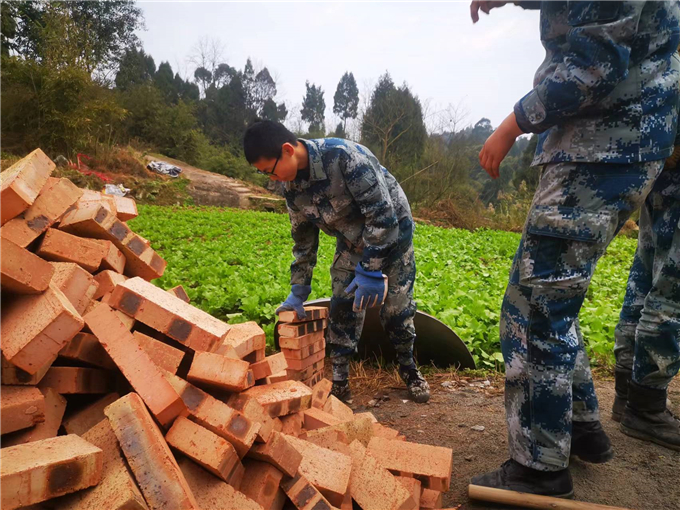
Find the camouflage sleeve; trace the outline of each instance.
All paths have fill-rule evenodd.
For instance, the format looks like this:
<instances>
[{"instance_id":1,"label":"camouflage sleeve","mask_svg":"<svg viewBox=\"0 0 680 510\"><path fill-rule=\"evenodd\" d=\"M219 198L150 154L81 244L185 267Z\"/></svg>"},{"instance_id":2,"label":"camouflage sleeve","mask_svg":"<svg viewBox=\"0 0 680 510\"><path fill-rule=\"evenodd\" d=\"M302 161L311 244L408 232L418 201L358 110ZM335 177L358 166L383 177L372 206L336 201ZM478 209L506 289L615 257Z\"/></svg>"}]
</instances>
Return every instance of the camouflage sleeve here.
<instances>
[{"instance_id":1,"label":"camouflage sleeve","mask_svg":"<svg viewBox=\"0 0 680 510\"><path fill-rule=\"evenodd\" d=\"M381 167L377 159L372 155L359 152L353 152L340 159L341 168L343 172L347 186L351 194L365 218L365 223L362 235L364 246L363 256L361 264L366 271L379 271L383 269L385 258L397 243L399 234L399 225L388 187Z\"/></svg>"},{"instance_id":2,"label":"camouflage sleeve","mask_svg":"<svg viewBox=\"0 0 680 510\"><path fill-rule=\"evenodd\" d=\"M313 271L317 261L317 254L319 242L319 228L311 222L300 212L296 211L289 207L288 210L291 223L291 234L294 242L293 251L294 261L291 265L291 285L311 285Z\"/></svg>"},{"instance_id":3,"label":"camouflage sleeve","mask_svg":"<svg viewBox=\"0 0 680 510\"><path fill-rule=\"evenodd\" d=\"M528 133L541 133L596 104L609 94L623 80L627 77L631 50L630 44L636 31L645 2L595 2L582 1L565 3L570 27L567 33L562 62L515 105L514 110L519 128Z\"/></svg>"},{"instance_id":4,"label":"camouflage sleeve","mask_svg":"<svg viewBox=\"0 0 680 510\"><path fill-rule=\"evenodd\" d=\"M518 0L517 0L513 2L514 4L521 7L521 8L529 10L529 9L534 10L540 9L542 1Z\"/></svg>"}]
</instances>

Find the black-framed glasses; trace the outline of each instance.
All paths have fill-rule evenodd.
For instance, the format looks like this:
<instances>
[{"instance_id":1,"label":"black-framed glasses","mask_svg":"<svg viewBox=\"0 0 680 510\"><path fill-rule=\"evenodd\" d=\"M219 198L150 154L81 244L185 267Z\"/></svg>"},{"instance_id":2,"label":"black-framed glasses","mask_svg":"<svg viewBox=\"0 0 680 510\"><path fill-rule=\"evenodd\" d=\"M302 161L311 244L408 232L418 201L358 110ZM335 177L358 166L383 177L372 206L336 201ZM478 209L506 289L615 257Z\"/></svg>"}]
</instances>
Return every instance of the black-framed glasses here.
<instances>
[{"instance_id":1,"label":"black-framed glasses","mask_svg":"<svg viewBox=\"0 0 680 510\"><path fill-rule=\"evenodd\" d=\"M264 171L257 169L256 170L259 174L266 175L273 175L275 171L276 167L281 156L278 156L276 160L271 172Z\"/></svg>"}]
</instances>

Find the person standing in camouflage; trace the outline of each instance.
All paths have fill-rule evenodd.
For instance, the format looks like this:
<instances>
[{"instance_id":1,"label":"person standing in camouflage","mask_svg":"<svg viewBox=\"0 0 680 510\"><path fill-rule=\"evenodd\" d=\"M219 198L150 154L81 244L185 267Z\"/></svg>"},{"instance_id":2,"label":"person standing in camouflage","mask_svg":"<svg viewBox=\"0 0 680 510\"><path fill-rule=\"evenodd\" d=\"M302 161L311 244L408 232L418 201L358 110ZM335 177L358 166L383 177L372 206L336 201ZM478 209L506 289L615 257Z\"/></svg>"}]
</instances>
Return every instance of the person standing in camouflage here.
<instances>
[{"instance_id":1,"label":"person standing in camouflage","mask_svg":"<svg viewBox=\"0 0 680 510\"><path fill-rule=\"evenodd\" d=\"M429 401L429 386L416 366L413 354L415 337L414 318L416 311L413 290L416 270L413 243L414 224L407 198L396 180L367 148L351 141L334 138L311 140L298 139L281 124L269 121L258 121L249 127L244 138L244 151L247 160L261 172L282 183L292 228L294 261L291 265L291 294L276 312L293 309L300 318L305 315L303 304L311 292L312 273L316 264L320 230L336 239L336 253L331 267L332 285L328 341L333 372L332 394L345 402L351 398L349 383L349 361L356 351L367 307L382 306L380 312L381 322L397 353L400 374L413 401L422 403Z\"/></svg>"},{"instance_id":2,"label":"person standing in camouflage","mask_svg":"<svg viewBox=\"0 0 680 510\"><path fill-rule=\"evenodd\" d=\"M540 8L541 39L547 56L535 75L534 88L515 105L514 110L488 139L480 153L480 163L493 179L498 177L500 164L518 136L524 133L540 134L533 165L542 165L541 176L513 263L501 312L500 337L506 372L506 408L510 457L498 470L472 478L472 484L558 497L572 497L573 487L568 467L572 454L588 462L607 462L614 454L600 423L598 404L577 318L597 262L631 213L642 205L661 172L664 159L672 153L677 121L679 66L674 54L679 40L680 9L677 2L587 2L544 1L540 2L516 2L525 8ZM507 2L471 2L472 19L477 22L479 9L486 12Z\"/></svg>"}]
</instances>

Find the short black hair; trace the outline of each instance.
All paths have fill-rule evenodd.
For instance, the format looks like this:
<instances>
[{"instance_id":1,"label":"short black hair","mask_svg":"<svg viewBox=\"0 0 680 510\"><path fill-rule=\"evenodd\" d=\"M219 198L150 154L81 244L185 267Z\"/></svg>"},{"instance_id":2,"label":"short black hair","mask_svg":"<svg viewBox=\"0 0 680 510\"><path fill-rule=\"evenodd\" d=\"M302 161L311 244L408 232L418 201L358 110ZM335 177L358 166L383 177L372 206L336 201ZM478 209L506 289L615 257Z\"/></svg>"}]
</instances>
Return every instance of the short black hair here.
<instances>
[{"instance_id":1,"label":"short black hair","mask_svg":"<svg viewBox=\"0 0 680 510\"><path fill-rule=\"evenodd\" d=\"M297 146L297 137L292 133L283 125L277 122L266 120L257 120L250 125L247 129L243 139L244 153L247 161L251 164L256 162L262 158L277 158L281 156L282 144L287 143Z\"/></svg>"}]
</instances>

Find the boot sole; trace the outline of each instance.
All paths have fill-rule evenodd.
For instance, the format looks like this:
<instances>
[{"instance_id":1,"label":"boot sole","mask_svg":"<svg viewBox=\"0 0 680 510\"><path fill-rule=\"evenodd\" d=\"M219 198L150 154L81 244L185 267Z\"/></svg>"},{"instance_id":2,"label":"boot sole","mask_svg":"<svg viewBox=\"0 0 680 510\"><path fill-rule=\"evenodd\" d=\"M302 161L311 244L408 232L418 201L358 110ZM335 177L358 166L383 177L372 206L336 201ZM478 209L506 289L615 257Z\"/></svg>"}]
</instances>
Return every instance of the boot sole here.
<instances>
[{"instance_id":1,"label":"boot sole","mask_svg":"<svg viewBox=\"0 0 680 510\"><path fill-rule=\"evenodd\" d=\"M611 448L605 452L598 454L573 454L572 457L576 457L583 461L588 463L597 464L606 463L614 457L614 450Z\"/></svg>"},{"instance_id":2,"label":"boot sole","mask_svg":"<svg viewBox=\"0 0 680 510\"><path fill-rule=\"evenodd\" d=\"M621 432L631 437L648 442L651 442L662 446L675 451L680 451L680 445L675 445L671 444L649 435L641 431L634 429L628 427L621 423L619 428Z\"/></svg>"}]
</instances>

